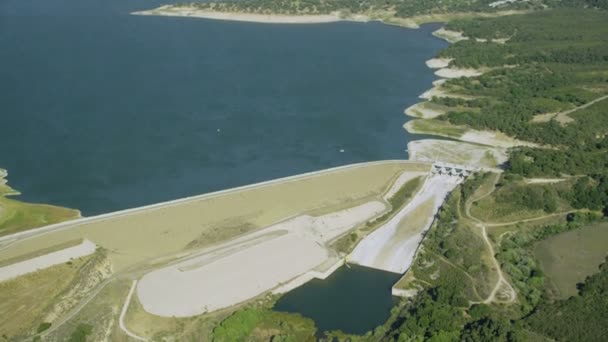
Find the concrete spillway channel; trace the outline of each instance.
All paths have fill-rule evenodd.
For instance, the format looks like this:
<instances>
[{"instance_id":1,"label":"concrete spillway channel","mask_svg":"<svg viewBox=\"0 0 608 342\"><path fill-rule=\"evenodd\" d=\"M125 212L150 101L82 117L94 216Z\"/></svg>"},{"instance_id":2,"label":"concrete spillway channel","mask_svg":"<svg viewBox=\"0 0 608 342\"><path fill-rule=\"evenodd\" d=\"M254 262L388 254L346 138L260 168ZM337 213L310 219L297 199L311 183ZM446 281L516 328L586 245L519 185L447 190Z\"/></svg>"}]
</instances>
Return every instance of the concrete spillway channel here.
<instances>
[{"instance_id":1,"label":"concrete spillway channel","mask_svg":"<svg viewBox=\"0 0 608 342\"><path fill-rule=\"evenodd\" d=\"M422 240L426 231L431 227L435 215L449 193L462 181L463 177L446 174L435 174L427 179L425 183L413 199L384 225L362 240L348 258L349 262L386 271L402 274L411 266L418 246Z\"/></svg>"}]
</instances>

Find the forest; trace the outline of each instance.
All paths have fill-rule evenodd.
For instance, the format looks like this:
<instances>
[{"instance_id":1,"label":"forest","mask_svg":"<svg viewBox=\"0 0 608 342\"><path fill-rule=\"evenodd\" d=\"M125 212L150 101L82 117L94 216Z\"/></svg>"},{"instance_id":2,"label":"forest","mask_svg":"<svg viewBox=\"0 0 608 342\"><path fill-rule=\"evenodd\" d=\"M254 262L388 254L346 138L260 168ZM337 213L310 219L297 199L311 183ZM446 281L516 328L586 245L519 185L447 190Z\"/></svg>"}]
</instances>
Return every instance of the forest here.
<instances>
[{"instance_id":1,"label":"forest","mask_svg":"<svg viewBox=\"0 0 608 342\"><path fill-rule=\"evenodd\" d=\"M608 209L608 187L606 173L608 167L608 55L608 13L603 11L561 9L525 15L452 21L447 25L450 29L464 32L468 36L481 39L507 38L506 44L469 40L456 43L441 52L442 57L455 58L452 64L457 67L489 68L489 71L478 77L449 80L446 84L451 91L474 97L469 99L434 98L433 102L457 108L441 118L452 123L477 129L501 131L511 136L538 144L538 147L520 147L510 150L508 173L531 177L586 176L578 181L569 198L575 208ZM540 119L549 114L549 119Z\"/></svg>"},{"instance_id":2,"label":"forest","mask_svg":"<svg viewBox=\"0 0 608 342\"><path fill-rule=\"evenodd\" d=\"M446 27L473 39L457 42L441 52L441 57L453 59L450 67L484 68L485 72L479 77L450 79L445 83L448 91L467 96L463 98L435 98L431 101L454 109L440 118L454 124L482 130L500 131L517 138L535 143L536 147L520 147L511 149L506 173L496 185L497 189L509 185L509 191L497 191L494 205L555 213L560 204L577 210L552 223L531 225L518 224L515 229L494 237L496 258L518 295L517 303L509 305L476 304L475 293L483 293L487 266L482 263L479 239L463 221L460 207L483 182L483 176L469 179L452 193L440 211L437 222L424 241L424 252L413 269L415 277L426 283L425 290L403 309L394 326L393 339L399 341L520 341L541 340L576 341L604 341L608 335L608 264L604 263L597 272L578 285L579 295L557 301L547 290L547 278L534 253L534 247L541 241L564 232L577 230L608 219L608 12L567 8L515 16L453 20ZM524 177L566 177L566 183L559 186L525 185ZM555 5L559 7L591 7L606 8L606 2L589 2L570 1ZM426 275L436 269L428 266L443 261L444 267L438 268L441 280L434 280ZM491 39L505 39L504 44Z\"/></svg>"}]
</instances>

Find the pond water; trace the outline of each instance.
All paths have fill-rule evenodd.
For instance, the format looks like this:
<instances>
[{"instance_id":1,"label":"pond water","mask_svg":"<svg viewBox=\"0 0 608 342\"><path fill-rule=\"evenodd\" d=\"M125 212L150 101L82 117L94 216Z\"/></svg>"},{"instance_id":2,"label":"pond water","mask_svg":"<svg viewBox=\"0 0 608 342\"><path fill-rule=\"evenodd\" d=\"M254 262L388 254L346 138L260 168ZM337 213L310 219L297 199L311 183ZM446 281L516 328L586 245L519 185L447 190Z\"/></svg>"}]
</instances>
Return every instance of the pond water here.
<instances>
[{"instance_id":1,"label":"pond water","mask_svg":"<svg viewBox=\"0 0 608 342\"><path fill-rule=\"evenodd\" d=\"M314 320L319 333L326 331L341 330L348 333L363 334L384 323L389 317L391 309L398 300L391 295L391 288L402 275L355 265L341 267L325 280L314 279L282 296L275 305L274 310L288 312L299 313Z\"/></svg>"}]
</instances>

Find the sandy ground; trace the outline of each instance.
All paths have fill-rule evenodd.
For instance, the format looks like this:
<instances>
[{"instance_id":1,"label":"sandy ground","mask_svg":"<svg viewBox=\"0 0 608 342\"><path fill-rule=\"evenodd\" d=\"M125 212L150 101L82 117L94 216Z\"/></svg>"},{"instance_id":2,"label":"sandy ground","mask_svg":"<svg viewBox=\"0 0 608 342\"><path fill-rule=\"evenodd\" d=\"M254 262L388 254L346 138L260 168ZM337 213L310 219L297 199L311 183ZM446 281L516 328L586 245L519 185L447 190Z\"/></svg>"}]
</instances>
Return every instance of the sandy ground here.
<instances>
[{"instance_id":1,"label":"sandy ground","mask_svg":"<svg viewBox=\"0 0 608 342\"><path fill-rule=\"evenodd\" d=\"M481 70L473 69L448 68L447 68L442 68L436 71L435 70L435 75L444 78L450 78L471 77L475 77L480 75L483 73Z\"/></svg>"},{"instance_id":2,"label":"sandy ground","mask_svg":"<svg viewBox=\"0 0 608 342\"><path fill-rule=\"evenodd\" d=\"M430 102L424 101L426 102L420 102L413 105L407 108L404 112L407 115L413 117L425 119L432 119L447 113L447 111L442 109L439 106L431 105Z\"/></svg>"},{"instance_id":3,"label":"sandy ground","mask_svg":"<svg viewBox=\"0 0 608 342\"><path fill-rule=\"evenodd\" d=\"M557 116L558 113L546 113L542 114L538 114L533 117L531 121L531 122L538 123L548 122L550 121Z\"/></svg>"},{"instance_id":4,"label":"sandy ground","mask_svg":"<svg viewBox=\"0 0 608 342\"><path fill-rule=\"evenodd\" d=\"M321 265L332 256L332 251L327 248L325 244L360 224L384 212L386 208L386 204L376 201L372 201L358 206L318 217L303 215L272 226L253 234L242 237L189 259L154 271L145 275L138 284L137 295L146 312L161 316L187 317L231 306L255 297L295 278Z\"/></svg>"},{"instance_id":5,"label":"sandy ground","mask_svg":"<svg viewBox=\"0 0 608 342\"><path fill-rule=\"evenodd\" d=\"M430 227L434 219L435 214L447 195L463 179L456 177L441 175L432 175L425 183L413 200L384 225L376 230L360 242L348 259L352 263L396 273L404 273L410 266L413 261L416 250L425 233Z\"/></svg>"},{"instance_id":6,"label":"sandy ground","mask_svg":"<svg viewBox=\"0 0 608 342\"><path fill-rule=\"evenodd\" d=\"M441 90L441 86L446 80L444 79L438 79L440 80L436 80L432 83L433 87L426 91L418 97L420 98L429 100L435 97L447 96L447 92L445 92L442 88Z\"/></svg>"},{"instance_id":7,"label":"sandy ground","mask_svg":"<svg viewBox=\"0 0 608 342\"><path fill-rule=\"evenodd\" d=\"M502 44L506 44L506 42L510 39L508 38L498 38L494 39L490 39L489 41L494 42L492 43ZM475 38L475 41L480 42L488 42L488 40L489 39L479 38Z\"/></svg>"},{"instance_id":8,"label":"sandy ground","mask_svg":"<svg viewBox=\"0 0 608 342\"><path fill-rule=\"evenodd\" d=\"M565 178L528 178L524 180L526 184L543 184L557 183L562 182L566 180Z\"/></svg>"},{"instance_id":9,"label":"sandy ground","mask_svg":"<svg viewBox=\"0 0 608 342\"><path fill-rule=\"evenodd\" d=\"M443 39L449 42L450 43L454 43L462 40L466 40L470 38L463 36L463 34L464 33L455 31L447 30L443 27L433 32L433 36L434 35L439 38Z\"/></svg>"},{"instance_id":10,"label":"sandy ground","mask_svg":"<svg viewBox=\"0 0 608 342\"><path fill-rule=\"evenodd\" d=\"M407 122L403 127L408 133L435 135L455 139L463 142L500 148L507 148L519 146L528 146L537 147L541 145L530 142L519 140L496 131L482 131L470 129L465 126L452 125L448 122L433 120L415 119Z\"/></svg>"},{"instance_id":11,"label":"sandy ground","mask_svg":"<svg viewBox=\"0 0 608 342\"><path fill-rule=\"evenodd\" d=\"M426 61L426 63L427 67L433 69L439 69L448 67L449 63L454 59L448 58L433 58Z\"/></svg>"},{"instance_id":12,"label":"sandy ground","mask_svg":"<svg viewBox=\"0 0 608 342\"><path fill-rule=\"evenodd\" d=\"M432 87L420 95L419 98L427 100L431 100L434 97L448 97L468 99L473 98L470 96L452 93L445 90L442 86L447 80L443 78L434 81Z\"/></svg>"},{"instance_id":13,"label":"sandy ground","mask_svg":"<svg viewBox=\"0 0 608 342\"><path fill-rule=\"evenodd\" d=\"M189 7L167 5L151 10L135 12L131 14L138 15L169 16L201 18L220 20L249 22L283 24L302 24L325 23L341 21L351 21L366 22L370 20L367 16L359 15L346 18L341 17L338 12L325 15L294 15L262 14L240 13L220 12L200 9L195 7Z\"/></svg>"},{"instance_id":14,"label":"sandy ground","mask_svg":"<svg viewBox=\"0 0 608 342\"><path fill-rule=\"evenodd\" d=\"M27 260L19 262L0 268L0 282L42 269L55 265L64 263L74 259L95 253L96 245L92 242L88 240L84 240L81 244Z\"/></svg>"},{"instance_id":15,"label":"sandy ground","mask_svg":"<svg viewBox=\"0 0 608 342\"><path fill-rule=\"evenodd\" d=\"M483 168L495 168L504 163L508 160L506 149L479 145L462 142L454 141L430 139L411 141L408 145L408 152L411 160L424 161L439 161L462 165L473 165Z\"/></svg>"},{"instance_id":16,"label":"sandy ground","mask_svg":"<svg viewBox=\"0 0 608 342\"><path fill-rule=\"evenodd\" d=\"M506 148L518 146L538 146L540 145L530 142L523 141L508 136L500 132L484 131L470 130L464 134L458 139L467 142L482 144L490 146Z\"/></svg>"}]
</instances>

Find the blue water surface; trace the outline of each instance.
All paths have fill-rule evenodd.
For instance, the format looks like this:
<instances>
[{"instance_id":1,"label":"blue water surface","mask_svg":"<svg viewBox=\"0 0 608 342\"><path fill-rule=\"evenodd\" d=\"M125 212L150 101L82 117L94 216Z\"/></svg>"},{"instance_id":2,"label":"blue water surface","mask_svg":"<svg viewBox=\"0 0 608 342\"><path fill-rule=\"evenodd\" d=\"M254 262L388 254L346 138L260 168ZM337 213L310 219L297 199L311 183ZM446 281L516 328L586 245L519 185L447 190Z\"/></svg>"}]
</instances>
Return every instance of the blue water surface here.
<instances>
[{"instance_id":1,"label":"blue water surface","mask_svg":"<svg viewBox=\"0 0 608 342\"><path fill-rule=\"evenodd\" d=\"M340 23L305 25L280 25L216 21L200 19L133 16L129 12L158 6L162 1L110 0L1 0L0 5L0 167L9 170L9 183L23 193L21 199L78 208L87 216L355 162L408 157L404 151L412 136L403 131L403 109L416 102L418 95L430 86L435 77L424 63L446 45L430 33L439 26L432 23L416 30L374 23Z\"/></svg>"}]
</instances>

